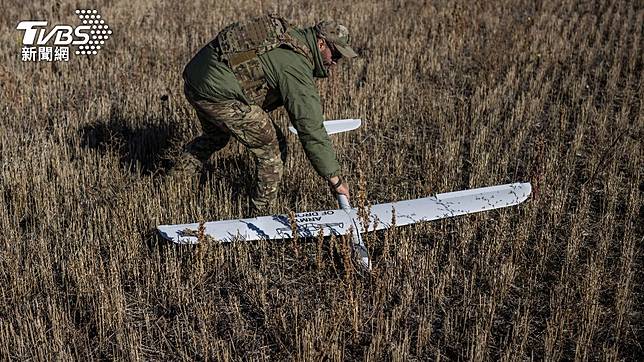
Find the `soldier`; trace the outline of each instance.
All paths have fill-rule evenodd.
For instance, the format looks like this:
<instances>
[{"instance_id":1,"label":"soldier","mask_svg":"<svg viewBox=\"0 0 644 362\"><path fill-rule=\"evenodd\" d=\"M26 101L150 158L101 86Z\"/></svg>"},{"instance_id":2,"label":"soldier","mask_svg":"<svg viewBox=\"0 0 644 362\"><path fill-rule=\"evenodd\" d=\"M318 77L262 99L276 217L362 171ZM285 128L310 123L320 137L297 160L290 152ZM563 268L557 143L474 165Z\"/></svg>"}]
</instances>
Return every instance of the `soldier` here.
<instances>
[{"instance_id":1,"label":"soldier","mask_svg":"<svg viewBox=\"0 0 644 362\"><path fill-rule=\"evenodd\" d=\"M323 123L322 109L314 78L326 78L334 65L342 58L352 58L358 55L349 45L348 29L334 21L323 21L313 27L301 29L292 27L283 19L274 14L229 25L194 56L184 69L185 96L196 111L204 132L185 146L177 168L197 172L215 151L222 149L233 135L256 156L258 185L251 201L251 212L255 215L266 213L271 203L275 200L283 170L283 160L280 156L280 147L275 126L267 113L280 106L284 106L303 146L306 155L316 172L327 181L332 192L349 196L349 187L342 181L339 163Z\"/></svg>"}]
</instances>

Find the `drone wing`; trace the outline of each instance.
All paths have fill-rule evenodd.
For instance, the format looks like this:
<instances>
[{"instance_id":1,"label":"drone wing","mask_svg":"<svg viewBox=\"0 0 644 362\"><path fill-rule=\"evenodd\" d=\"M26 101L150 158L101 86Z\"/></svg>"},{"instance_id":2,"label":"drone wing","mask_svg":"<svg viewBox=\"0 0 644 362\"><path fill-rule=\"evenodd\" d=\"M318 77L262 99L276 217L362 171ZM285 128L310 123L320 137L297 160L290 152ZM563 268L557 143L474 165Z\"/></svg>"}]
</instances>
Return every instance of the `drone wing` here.
<instances>
[{"instance_id":1,"label":"drone wing","mask_svg":"<svg viewBox=\"0 0 644 362\"><path fill-rule=\"evenodd\" d=\"M222 242L229 242L237 239L244 240L275 239L287 239L292 238L293 234L290 221L288 215L275 215L252 218L209 222L203 224L203 234L206 239L210 238ZM310 212L295 214L295 220L297 232L300 237L316 237L321 230L325 236L348 234L352 224L352 218L344 210L329 210L318 212ZM185 244L193 244L198 243L199 235L199 222L190 224L170 225L161 225L157 227L163 237L176 243Z\"/></svg>"},{"instance_id":2,"label":"drone wing","mask_svg":"<svg viewBox=\"0 0 644 362\"><path fill-rule=\"evenodd\" d=\"M431 197L373 205L370 211L370 223L367 231L379 230L391 227L393 210L395 212L395 226L402 226L420 222L436 220L457 216L507 207L517 205L525 201L531 192L531 183L513 183L509 184L438 194ZM374 223L376 217L378 222Z\"/></svg>"},{"instance_id":3,"label":"drone wing","mask_svg":"<svg viewBox=\"0 0 644 362\"><path fill-rule=\"evenodd\" d=\"M315 237L321 232L326 236L348 234L351 227L357 227L359 232L382 230L392 226L392 215L395 211L395 226L401 226L501 208L520 204L528 198L532 186L528 183L514 183L510 184L445 193L424 198L373 205L370 210L369 224L366 231L357 218L357 209L343 210L334 210L300 213L295 215L296 230L300 238ZM208 222L203 224L202 238L224 242L229 242L234 240L285 239L291 238L293 234L289 218L286 214L253 218ZM176 243L187 244L198 243L200 223L175 225L162 225L157 228L163 237Z\"/></svg>"},{"instance_id":4,"label":"drone wing","mask_svg":"<svg viewBox=\"0 0 644 362\"><path fill-rule=\"evenodd\" d=\"M361 124L361 119L342 119L338 120L334 120L324 121L323 124L326 130L329 135L353 130L359 128ZM289 129L292 133L297 134L297 132L295 128L289 125Z\"/></svg>"}]
</instances>

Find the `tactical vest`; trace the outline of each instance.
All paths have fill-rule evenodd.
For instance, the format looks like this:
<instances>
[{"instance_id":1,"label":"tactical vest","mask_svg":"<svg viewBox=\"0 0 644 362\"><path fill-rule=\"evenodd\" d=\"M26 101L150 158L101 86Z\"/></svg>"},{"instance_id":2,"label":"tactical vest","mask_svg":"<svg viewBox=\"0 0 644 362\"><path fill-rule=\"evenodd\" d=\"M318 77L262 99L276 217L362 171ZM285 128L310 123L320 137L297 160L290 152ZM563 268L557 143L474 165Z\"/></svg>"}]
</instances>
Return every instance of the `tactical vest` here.
<instances>
[{"instance_id":1,"label":"tactical vest","mask_svg":"<svg viewBox=\"0 0 644 362\"><path fill-rule=\"evenodd\" d=\"M220 60L227 63L235 75L246 97L251 103L260 105L268 90L266 78L258 56L278 47L285 46L296 52L306 56L313 64L313 57L308 46L288 33L289 25L287 21L275 14L264 16L234 23L221 30L215 39L210 44L219 54Z\"/></svg>"}]
</instances>

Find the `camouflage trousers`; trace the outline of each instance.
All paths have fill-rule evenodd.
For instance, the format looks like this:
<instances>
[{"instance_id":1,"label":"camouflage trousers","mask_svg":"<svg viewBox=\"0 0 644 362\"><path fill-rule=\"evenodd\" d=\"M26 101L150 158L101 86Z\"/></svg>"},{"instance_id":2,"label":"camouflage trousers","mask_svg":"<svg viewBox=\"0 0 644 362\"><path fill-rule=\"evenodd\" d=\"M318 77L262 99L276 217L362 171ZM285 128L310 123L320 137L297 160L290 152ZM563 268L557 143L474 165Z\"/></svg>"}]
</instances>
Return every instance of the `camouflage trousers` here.
<instances>
[{"instance_id":1,"label":"camouflage trousers","mask_svg":"<svg viewBox=\"0 0 644 362\"><path fill-rule=\"evenodd\" d=\"M192 163L200 167L215 152L226 146L232 135L256 156L257 163L255 172L258 180L257 186L251 202L251 213L256 214L261 214L266 212L275 199L283 172L283 161L280 155L280 143L277 136L278 131L269 116L257 105L249 105L236 100L217 102L202 98L187 85L184 89L186 98L195 109L202 128L202 134L184 146L182 158L184 162Z\"/></svg>"}]
</instances>

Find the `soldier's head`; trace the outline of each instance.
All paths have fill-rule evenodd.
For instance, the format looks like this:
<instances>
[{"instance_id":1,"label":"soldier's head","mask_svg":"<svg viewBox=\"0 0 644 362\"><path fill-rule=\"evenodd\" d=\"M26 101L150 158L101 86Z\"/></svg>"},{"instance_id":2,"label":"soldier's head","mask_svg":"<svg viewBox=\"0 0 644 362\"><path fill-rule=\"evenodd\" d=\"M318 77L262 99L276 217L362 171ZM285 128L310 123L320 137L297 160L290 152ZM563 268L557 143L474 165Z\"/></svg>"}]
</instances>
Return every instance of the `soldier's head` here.
<instances>
[{"instance_id":1,"label":"soldier's head","mask_svg":"<svg viewBox=\"0 0 644 362\"><path fill-rule=\"evenodd\" d=\"M350 40L348 29L344 26L333 20L326 20L317 24L315 28L318 38L317 42L324 64L327 68L333 66L342 58L353 58L359 55L349 46Z\"/></svg>"}]
</instances>

